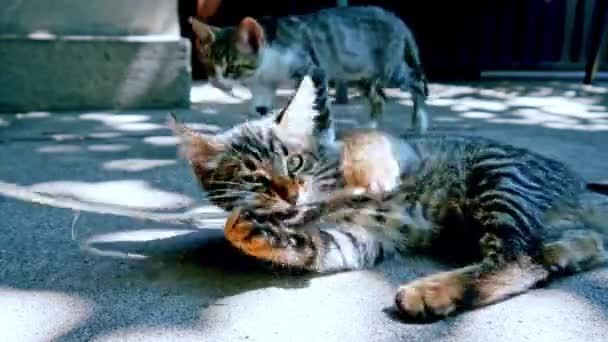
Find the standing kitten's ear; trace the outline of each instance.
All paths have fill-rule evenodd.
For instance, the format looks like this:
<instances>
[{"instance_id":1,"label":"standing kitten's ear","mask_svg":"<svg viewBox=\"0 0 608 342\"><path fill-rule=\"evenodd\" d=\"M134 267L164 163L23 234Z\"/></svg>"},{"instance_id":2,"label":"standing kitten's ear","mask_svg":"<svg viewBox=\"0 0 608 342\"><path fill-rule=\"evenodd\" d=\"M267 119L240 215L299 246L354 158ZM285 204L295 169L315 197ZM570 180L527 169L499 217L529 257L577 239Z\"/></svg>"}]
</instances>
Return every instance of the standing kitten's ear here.
<instances>
[{"instance_id":1,"label":"standing kitten's ear","mask_svg":"<svg viewBox=\"0 0 608 342\"><path fill-rule=\"evenodd\" d=\"M275 118L275 134L285 140L294 143L306 144L306 147L311 147L315 143L323 145L333 144L335 136L328 101L328 87L325 73L321 69L317 68L303 78L295 94L283 110L279 112Z\"/></svg>"},{"instance_id":2,"label":"standing kitten's ear","mask_svg":"<svg viewBox=\"0 0 608 342\"><path fill-rule=\"evenodd\" d=\"M193 31L203 45L207 45L213 43L215 40L215 33L214 31L218 30L218 29L206 24L199 20L191 16L189 19Z\"/></svg>"},{"instance_id":3,"label":"standing kitten's ear","mask_svg":"<svg viewBox=\"0 0 608 342\"><path fill-rule=\"evenodd\" d=\"M174 135L180 139L179 154L191 163L201 166L209 161L213 157L224 150L224 144L215 137L202 134L193 130L178 122L174 114L170 113L167 119L167 124L172 131Z\"/></svg>"},{"instance_id":4,"label":"standing kitten's ear","mask_svg":"<svg viewBox=\"0 0 608 342\"><path fill-rule=\"evenodd\" d=\"M239 52L249 54L256 54L265 42L263 29L259 23L254 19L250 17L245 17L237 27L235 41L236 47Z\"/></svg>"}]
</instances>

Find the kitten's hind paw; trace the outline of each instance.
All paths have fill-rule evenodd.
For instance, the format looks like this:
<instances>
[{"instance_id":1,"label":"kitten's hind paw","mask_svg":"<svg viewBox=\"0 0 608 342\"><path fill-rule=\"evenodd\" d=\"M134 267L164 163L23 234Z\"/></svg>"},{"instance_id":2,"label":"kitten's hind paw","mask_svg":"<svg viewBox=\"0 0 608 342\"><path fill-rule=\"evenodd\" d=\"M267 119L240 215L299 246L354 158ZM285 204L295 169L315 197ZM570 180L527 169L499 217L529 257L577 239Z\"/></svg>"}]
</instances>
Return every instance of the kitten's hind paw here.
<instances>
[{"instance_id":1,"label":"kitten's hind paw","mask_svg":"<svg viewBox=\"0 0 608 342\"><path fill-rule=\"evenodd\" d=\"M434 319L446 316L454 312L458 307L459 302L463 299L466 287L461 278L455 273L446 273L432 276L417 280L402 286L399 288L395 298L395 303L400 312L409 319L421 320Z\"/></svg>"}]
</instances>

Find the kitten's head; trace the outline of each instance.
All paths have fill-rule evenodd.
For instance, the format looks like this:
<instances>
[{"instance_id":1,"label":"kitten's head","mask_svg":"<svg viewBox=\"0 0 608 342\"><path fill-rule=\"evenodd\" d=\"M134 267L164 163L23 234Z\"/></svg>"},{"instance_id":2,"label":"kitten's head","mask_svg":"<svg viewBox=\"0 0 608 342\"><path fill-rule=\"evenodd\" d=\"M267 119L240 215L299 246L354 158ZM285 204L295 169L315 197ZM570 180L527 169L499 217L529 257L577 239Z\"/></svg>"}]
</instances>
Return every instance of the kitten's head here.
<instances>
[{"instance_id":1,"label":"kitten's head","mask_svg":"<svg viewBox=\"0 0 608 342\"><path fill-rule=\"evenodd\" d=\"M191 25L196 37L194 51L209 78L222 80L227 79L238 80L245 79L253 75L258 65L261 49L265 43L264 31L260 24L252 18L246 17L235 27L218 28L206 24L195 18L190 18Z\"/></svg>"},{"instance_id":2,"label":"kitten's head","mask_svg":"<svg viewBox=\"0 0 608 342\"><path fill-rule=\"evenodd\" d=\"M327 90L324 79L305 77L295 95L284 109L271 116L246 122L217 135L205 135L191 130L173 120L169 122L174 132L182 139L185 156L189 161L199 182L213 203L227 210L240 206L273 209L285 209L294 205L318 201L325 194L337 186L336 168L326 167L328 163L334 163L334 133L326 103Z\"/></svg>"}]
</instances>

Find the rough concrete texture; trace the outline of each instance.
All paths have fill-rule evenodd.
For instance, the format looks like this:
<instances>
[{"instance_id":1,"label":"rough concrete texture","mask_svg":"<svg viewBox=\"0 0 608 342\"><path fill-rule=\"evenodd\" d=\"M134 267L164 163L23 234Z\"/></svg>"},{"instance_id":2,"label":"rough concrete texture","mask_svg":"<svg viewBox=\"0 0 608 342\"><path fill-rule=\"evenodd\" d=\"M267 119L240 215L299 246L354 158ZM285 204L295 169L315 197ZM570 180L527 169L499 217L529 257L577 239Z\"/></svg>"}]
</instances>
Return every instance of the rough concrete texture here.
<instances>
[{"instance_id":1,"label":"rough concrete texture","mask_svg":"<svg viewBox=\"0 0 608 342\"><path fill-rule=\"evenodd\" d=\"M195 341L605 341L608 334L608 268L602 268L558 280L544 287L506 301L430 324L413 324L400 321L390 310L395 289L402 283L446 267L427 259L411 257L401 260L388 261L375 269L324 276L291 276L263 271L221 242L221 220L212 219L202 228L153 224L127 218L43 207L0 196L0 341ZM121 112L31 113L0 116L0 180L60 196L150 210L184 210L195 205L212 213L218 211L205 202L184 162L176 160L175 142L164 127L165 111L125 111ZM473 85L431 85L431 108L436 130L487 136L545 153L565 162L591 180L608 179L608 88L559 83L481 83ZM247 104L207 87L194 88L192 110L177 111L178 116L203 131L213 132L246 120ZM340 128L357 126L367 118L366 103L361 98L335 108ZM411 106L408 98L395 97L381 126L397 132L407 125Z\"/></svg>"},{"instance_id":2,"label":"rough concrete texture","mask_svg":"<svg viewBox=\"0 0 608 342\"><path fill-rule=\"evenodd\" d=\"M56 35L97 35L108 36L161 34L179 36L179 29L177 9L177 0L91 0L87 1L75 0L50 1L45 0L2 0L0 4L0 33L5 34L27 35L35 33L44 33Z\"/></svg>"},{"instance_id":3,"label":"rough concrete texture","mask_svg":"<svg viewBox=\"0 0 608 342\"><path fill-rule=\"evenodd\" d=\"M51 37L31 39L0 36L0 112L36 110L67 110L87 108L146 108L187 107L189 103L189 93L191 78L189 61L190 45L189 40L178 38L150 36L142 37Z\"/></svg>"}]
</instances>

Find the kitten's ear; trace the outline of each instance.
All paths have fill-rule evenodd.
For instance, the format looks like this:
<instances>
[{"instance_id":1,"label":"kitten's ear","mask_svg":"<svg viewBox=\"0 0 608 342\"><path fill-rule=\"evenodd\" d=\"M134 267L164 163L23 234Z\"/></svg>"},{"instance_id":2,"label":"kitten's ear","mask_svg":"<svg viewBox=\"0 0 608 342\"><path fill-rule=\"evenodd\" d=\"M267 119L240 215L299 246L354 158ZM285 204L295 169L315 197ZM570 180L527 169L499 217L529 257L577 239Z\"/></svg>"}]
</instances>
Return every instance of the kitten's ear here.
<instances>
[{"instance_id":1,"label":"kitten's ear","mask_svg":"<svg viewBox=\"0 0 608 342\"><path fill-rule=\"evenodd\" d=\"M264 45L265 41L264 32L262 26L254 19L250 17L245 17L240 23L237 28L236 33L235 42L237 50L242 53L251 54L258 53L259 49Z\"/></svg>"},{"instance_id":2,"label":"kitten's ear","mask_svg":"<svg viewBox=\"0 0 608 342\"><path fill-rule=\"evenodd\" d=\"M205 45L213 43L215 40L215 33L218 29L207 24L193 17L190 17L189 20L193 31L201 42Z\"/></svg>"},{"instance_id":3,"label":"kitten's ear","mask_svg":"<svg viewBox=\"0 0 608 342\"><path fill-rule=\"evenodd\" d=\"M328 102L328 88L326 74L320 69L314 69L310 75L306 75L302 80L296 92L284 109L277 114L275 118L275 133L283 139L291 140L295 144L298 140L302 143L312 143L316 142L322 144L333 143L334 138L334 133L332 120Z\"/></svg>"},{"instance_id":4,"label":"kitten's ear","mask_svg":"<svg viewBox=\"0 0 608 342\"><path fill-rule=\"evenodd\" d=\"M179 138L180 142L179 149L180 156L187 159L191 163L205 163L213 157L224 150L224 145L220 140L213 136L206 135L195 131L178 122L174 114L170 113L167 119L167 124L175 136Z\"/></svg>"}]
</instances>

